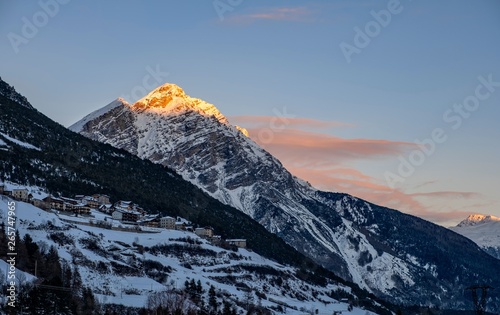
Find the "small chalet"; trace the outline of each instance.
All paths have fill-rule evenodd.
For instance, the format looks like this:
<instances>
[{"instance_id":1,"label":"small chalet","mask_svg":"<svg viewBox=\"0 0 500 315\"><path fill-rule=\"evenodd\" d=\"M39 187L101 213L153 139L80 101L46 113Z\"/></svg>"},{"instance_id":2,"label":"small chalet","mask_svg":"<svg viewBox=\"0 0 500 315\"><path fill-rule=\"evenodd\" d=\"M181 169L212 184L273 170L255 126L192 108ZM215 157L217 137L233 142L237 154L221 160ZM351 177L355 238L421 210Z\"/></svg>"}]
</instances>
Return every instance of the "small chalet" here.
<instances>
[{"instance_id":1,"label":"small chalet","mask_svg":"<svg viewBox=\"0 0 500 315\"><path fill-rule=\"evenodd\" d=\"M48 210L50 208L50 204L46 202L41 199L35 198L32 199L32 204L36 207L37 207L41 209Z\"/></svg>"},{"instance_id":2,"label":"small chalet","mask_svg":"<svg viewBox=\"0 0 500 315\"><path fill-rule=\"evenodd\" d=\"M160 219L159 214L149 214L144 216L137 222L141 225L151 227L159 227L160 225Z\"/></svg>"},{"instance_id":3,"label":"small chalet","mask_svg":"<svg viewBox=\"0 0 500 315\"><path fill-rule=\"evenodd\" d=\"M79 204L72 205L72 209L71 209L74 213L81 214L86 214L86 215L90 214L91 210L91 208L87 206L88 205L81 203L77 203Z\"/></svg>"},{"instance_id":4,"label":"small chalet","mask_svg":"<svg viewBox=\"0 0 500 315\"><path fill-rule=\"evenodd\" d=\"M82 199L82 203L88 206L89 208L96 209L99 207L99 203L98 200L91 196L86 196Z\"/></svg>"},{"instance_id":5,"label":"small chalet","mask_svg":"<svg viewBox=\"0 0 500 315\"><path fill-rule=\"evenodd\" d=\"M13 189L12 192L12 197L15 199L23 201L28 201L28 197L29 193L27 189L23 188L25 189Z\"/></svg>"},{"instance_id":6,"label":"small chalet","mask_svg":"<svg viewBox=\"0 0 500 315\"><path fill-rule=\"evenodd\" d=\"M228 244L236 246L240 248L246 248L246 239L227 239L226 241Z\"/></svg>"},{"instance_id":7,"label":"small chalet","mask_svg":"<svg viewBox=\"0 0 500 315\"><path fill-rule=\"evenodd\" d=\"M108 195L102 194L95 194L92 196L100 205L109 204L110 204L110 197Z\"/></svg>"},{"instance_id":8,"label":"small chalet","mask_svg":"<svg viewBox=\"0 0 500 315\"><path fill-rule=\"evenodd\" d=\"M175 224L175 230L186 230L186 226L187 226L185 222L180 221L176 221Z\"/></svg>"},{"instance_id":9,"label":"small chalet","mask_svg":"<svg viewBox=\"0 0 500 315\"><path fill-rule=\"evenodd\" d=\"M43 202L47 203L51 209L66 211L66 203L61 199L50 195L43 199Z\"/></svg>"},{"instance_id":10,"label":"small chalet","mask_svg":"<svg viewBox=\"0 0 500 315\"><path fill-rule=\"evenodd\" d=\"M111 204L102 204L104 205L100 205L98 209L100 211L107 214L112 214L112 213L115 209L113 205Z\"/></svg>"},{"instance_id":11,"label":"small chalet","mask_svg":"<svg viewBox=\"0 0 500 315\"><path fill-rule=\"evenodd\" d=\"M214 235L214 231L212 227L205 227L201 228L196 228L195 230L195 234L201 237L206 238L210 238Z\"/></svg>"},{"instance_id":12,"label":"small chalet","mask_svg":"<svg viewBox=\"0 0 500 315\"><path fill-rule=\"evenodd\" d=\"M120 208L116 208L116 209L112 214L113 219L125 222L137 223L137 222L141 217L143 215L139 212Z\"/></svg>"},{"instance_id":13,"label":"small chalet","mask_svg":"<svg viewBox=\"0 0 500 315\"><path fill-rule=\"evenodd\" d=\"M115 208L127 209L128 210L133 210L134 206L132 202L130 201L125 201L119 200L121 201L118 201L114 204Z\"/></svg>"},{"instance_id":14,"label":"small chalet","mask_svg":"<svg viewBox=\"0 0 500 315\"><path fill-rule=\"evenodd\" d=\"M211 239L211 243L214 245L218 246L222 244L222 240L223 241L221 236L219 235L214 235Z\"/></svg>"},{"instance_id":15,"label":"small chalet","mask_svg":"<svg viewBox=\"0 0 500 315\"><path fill-rule=\"evenodd\" d=\"M79 204L80 202L78 200L70 198L64 197L61 196L60 199L61 199L67 203L73 205Z\"/></svg>"}]
</instances>

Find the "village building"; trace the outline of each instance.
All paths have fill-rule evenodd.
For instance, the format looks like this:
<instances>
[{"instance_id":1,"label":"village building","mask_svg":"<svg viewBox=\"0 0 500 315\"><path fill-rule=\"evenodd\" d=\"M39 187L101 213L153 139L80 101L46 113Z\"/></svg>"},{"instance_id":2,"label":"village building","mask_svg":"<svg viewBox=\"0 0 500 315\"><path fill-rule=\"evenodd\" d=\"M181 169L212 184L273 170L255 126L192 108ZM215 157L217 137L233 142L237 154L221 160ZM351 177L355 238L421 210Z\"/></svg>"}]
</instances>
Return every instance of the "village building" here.
<instances>
[{"instance_id":1,"label":"village building","mask_svg":"<svg viewBox=\"0 0 500 315\"><path fill-rule=\"evenodd\" d=\"M110 197L108 195L102 194L94 194L92 197L101 205L106 204L110 204Z\"/></svg>"},{"instance_id":2,"label":"village building","mask_svg":"<svg viewBox=\"0 0 500 315\"><path fill-rule=\"evenodd\" d=\"M213 235L213 236L210 241L211 241L212 244L216 246L220 246L222 243L222 237L219 235Z\"/></svg>"},{"instance_id":3,"label":"village building","mask_svg":"<svg viewBox=\"0 0 500 315\"><path fill-rule=\"evenodd\" d=\"M213 237L214 233L214 231L212 227L204 227L202 228L196 228L195 230L195 234L201 237L205 238L209 238Z\"/></svg>"},{"instance_id":4,"label":"village building","mask_svg":"<svg viewBox=\"0 0 500 315\"><path fill-rule=\"evenodd\" d=\"M117 208L116 209L112 214L112 218L123 222L137 223L137 222L142 216L143 215L139 212L125 209Z\"/></svg>"},{"instance_id":5,"label":"village building","mask_svg":"<svg viewBox=\"0 0 500 315\"><path fill-rule=\"evenodd\" d=\"M18 188L20 189L13 189L12 192L12 197L18 200L24 201L28 201L28 197L29 193L27 189L22 189Z\"/></svg>"},{"instance_id":6,"label":"village building","mask_svg":"<svg viewBox=\"0 0 500 315\"><path fill-rule=\"evenodd\" d=\"M115 209L113 205L111 204L102 204L104 205L100 205L98 209L100 211L107 214L112 214L112 213Z\"/></svg>"},{"instance_id":7,"label":"village building","mask_svg":"<svg viewBox=\"0 0 500 315\"><path fill-rule=\"evenodd\" d=\"M86 196L82 199L82 203L87 205L89 207L93 209L97 209L99 207L99 203L96 199L91 196Z\"/></svg>"},{"instance_id":8,"label":"village building","mask_svg":"<svg viewBox=\"0 0 500 315\"><path fill-rule=\"evenodd\" d=\"M43 199L44 202L48 204L50 209L60 210L65 211L66 209L66 203L61 199L50 195Z\"/></svg>"},{"instance_id":9,"label":"village building","mask_svg":"<svg viewBox=\"0 0 500 315\"><path fill-rule=\"evenodd\" d=\"M176 219L172 217L168 216L160 218L160 226L161 228L170 229L176 229Z\"/></svg>"},{"instance_id":10,"label":"village building","mask_svg":"<svg viewBox=\"0 0 500 315\"><path fill-rule=\"evenodd\" d=\"M176 223L175 221L175 230L186 230L186 226L187 226L185 222L181 222L177 221Z\"/></svg>"},{"instance_id":11,"label":"village building","mask_svg":"<svg viewBox=\"0 0 500 315\"><path fill-rule=\"evenodd\" d=\"M144 216L138 221L139 225L141 225L151 227L159 227L160 225L160 221L159 214L149 214Z\"/></svg>"},{"instance_id":12,"label":"village building","mask_svg":"<svg viewBox=\"0 0 500 315\"><path fill-rule=\"evenodd\" d=\"M64 197L61 196L60 199L61 199L65 202L69 204L74 205L81 203L80 201L75 199Z\"/></svg>"},{"instance_id":13,"label":"village building","mask_svg":"<svg viewBox=\"0 0 500 315\"><path fill-rule=\"evenodd\" d=\"M241 248L246 248L247 244L246 243L246 239L227 239L226 241L229 245L233 245L238 247Z\"/></svg>"},{"instance_id":14,"label":"village building","mask_svg":"<svg viewBox=\"0 0 500 315\"><path fill-rule=\"evenodd\" d=\"M129 210L133 210L134 206L132 202L130 201L124 201L120 200L120 201L115 202L114 207L117 208L125 209Z\"/></svg>"},{"instance_id":15,"label":"village building","mask_svg":"<svg viewBox=\"0 0 500 315\"><path fill-rule=\"evenodd\" d=\"M123 216L121 211L116 210L112 212L112 216L113 220L123 221L122 220L122 218Z\"/></svg>"},{"instance_id":16,"label":"village building","mask_svg":"<svg viewBox=\"0 0 500 315\"><path fill-rule=\"evenodd\" d=\"M50 208L50 204L46 202L41 199L35 198L32 199L32 204L36 207L46 210L48 210Z\"/></svg>"},{"instance_id":17,"label":"village building","mask_svg":"<svg viewBox=\"0 0 500 315\"><path fill-rule=\"evenodd\" d=\"M133 223L137 222L142 215L140 212L134 211L127 211L129 212L124 212L122 215L122 221L125 222L133 222Z\"/></svg>"},{"instance_id":18,"label":"village building","mask_svg":"<svg viewBox=\"0 0 500 315\"><path fill-rule=\"evenodd\" d=\"M72 209L71 210L75 213L82 215L89 215L91 212L91 208L87 206L88 205L81 203L79 203L75 205L72 205Z\"/></svg>"}]
</instances>

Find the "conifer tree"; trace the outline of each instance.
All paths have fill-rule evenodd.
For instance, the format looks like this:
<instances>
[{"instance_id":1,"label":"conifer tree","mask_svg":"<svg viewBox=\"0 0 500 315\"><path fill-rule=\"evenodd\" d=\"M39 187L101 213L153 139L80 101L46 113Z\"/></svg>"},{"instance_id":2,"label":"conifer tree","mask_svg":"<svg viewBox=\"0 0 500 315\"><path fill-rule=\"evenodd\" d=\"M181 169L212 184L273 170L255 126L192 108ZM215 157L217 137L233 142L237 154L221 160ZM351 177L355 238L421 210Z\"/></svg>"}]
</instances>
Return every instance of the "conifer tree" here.
<instances>
[{"instance_id":1,"label":"conifer tree","mask_svg":"<svg viewBox=\"0 0 500 315\"><path fill-rule=\"evenodd\" d=\"M208 303L210 311L210 314L216 314L218 307L217 299L215 289L216 288L212 285L211 284L209 291Z\"/></svg>"}]
</instances>

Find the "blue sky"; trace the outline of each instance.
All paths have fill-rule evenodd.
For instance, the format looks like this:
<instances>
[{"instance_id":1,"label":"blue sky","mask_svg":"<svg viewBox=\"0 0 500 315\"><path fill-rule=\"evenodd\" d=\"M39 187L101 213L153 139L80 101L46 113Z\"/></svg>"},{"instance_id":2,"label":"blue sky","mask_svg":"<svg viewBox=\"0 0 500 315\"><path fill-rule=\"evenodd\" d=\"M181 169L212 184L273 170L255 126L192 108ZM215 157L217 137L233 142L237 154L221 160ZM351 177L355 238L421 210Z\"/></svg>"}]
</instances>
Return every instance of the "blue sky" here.
<instances>
[{"instance_id":1,"label":"blue sky","mask_svg":"<svg viewBox=\"0 0 500 315\"><path fill-rule=\"evenodd\" d=\"M243 0L189 1L108 1L44 0L25 2L13 1L0 3L0 76L28 98L42 113L67 126L91 111L102 107L121 95L131 101L144 89L144 79L152 69L160 73L159 80L150 79L147 85L171 82L178 84L190 95L213 103L231 120L251 130L252 137L280 159L293 172L321 188L343 191L420 216L444 225L455 223L468 213L477 212L500 216L500 199L497 192L500 182L499 114L500 86L494 89L456 130L442 118L447 111L474 94L481 77L500 82L500 2L496 1L258 1ZM429 138L436 128L442 129L448 137L408 176L391 190L385 177L389 172L399 176L400 157L407 160L416 148L412 142ZM275 136L272 142L259 139L259 130L272 129L270 122L277 112L285 112L297 120L285 119L286 128L272 131ZM356 29L372 34L367 45L358 48L355 43ZM341 48L343 42L359 51L346 58ZM373 15L386 17L389 12L390 21L382 25ZM36 34L28 33L26 23L34 25ZM312 119L305 125L300 119Z\"/></svg>"}]
</instances>

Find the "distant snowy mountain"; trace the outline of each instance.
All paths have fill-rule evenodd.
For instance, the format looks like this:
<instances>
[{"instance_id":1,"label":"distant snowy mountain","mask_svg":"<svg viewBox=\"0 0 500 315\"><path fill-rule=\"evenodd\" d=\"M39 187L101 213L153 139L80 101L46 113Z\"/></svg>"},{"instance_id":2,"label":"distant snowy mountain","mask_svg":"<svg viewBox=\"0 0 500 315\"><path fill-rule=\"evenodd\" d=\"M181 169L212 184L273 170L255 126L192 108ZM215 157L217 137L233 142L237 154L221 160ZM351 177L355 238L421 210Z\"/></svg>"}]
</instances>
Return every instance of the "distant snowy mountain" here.
<instances>
[{"instance_id":1,"label":"distant snowy mountain","mask_svg":"<svg viewBox=\"0 0 500 315\"><path fill-rule=\"evenodd\" d=\"M244 129L231 125L214 105L189 96L177 85L165 83L134 104L126 104L101 111L92 120L86 119L69 128L91 139L107 143L143 158L171 168L215 198L244 212L291 245L320 264L382 297L398 303L434 305L457 308L464 307L462 289L479 280L500 287L500 277L493 276L500 267L499 262L483 252L471 241L437 225L397 211L378 206L345 194L319 191L289 173L278 160L247 137ZM477 255L484 255L482 265L477 265Z\"/></svg>"},{"instance_id":2,"label":"distant snowy mountain","mask_svg":"<svg viewBox=\"0 0 500 315\"><path fill-rule=\"evenodd\" d=\"M451 227L452 230L472 240L488 253L497 258L500 259L500 218L489 215L473 214L461 222L455 227Z\"/></svg>"}]
</instances>

